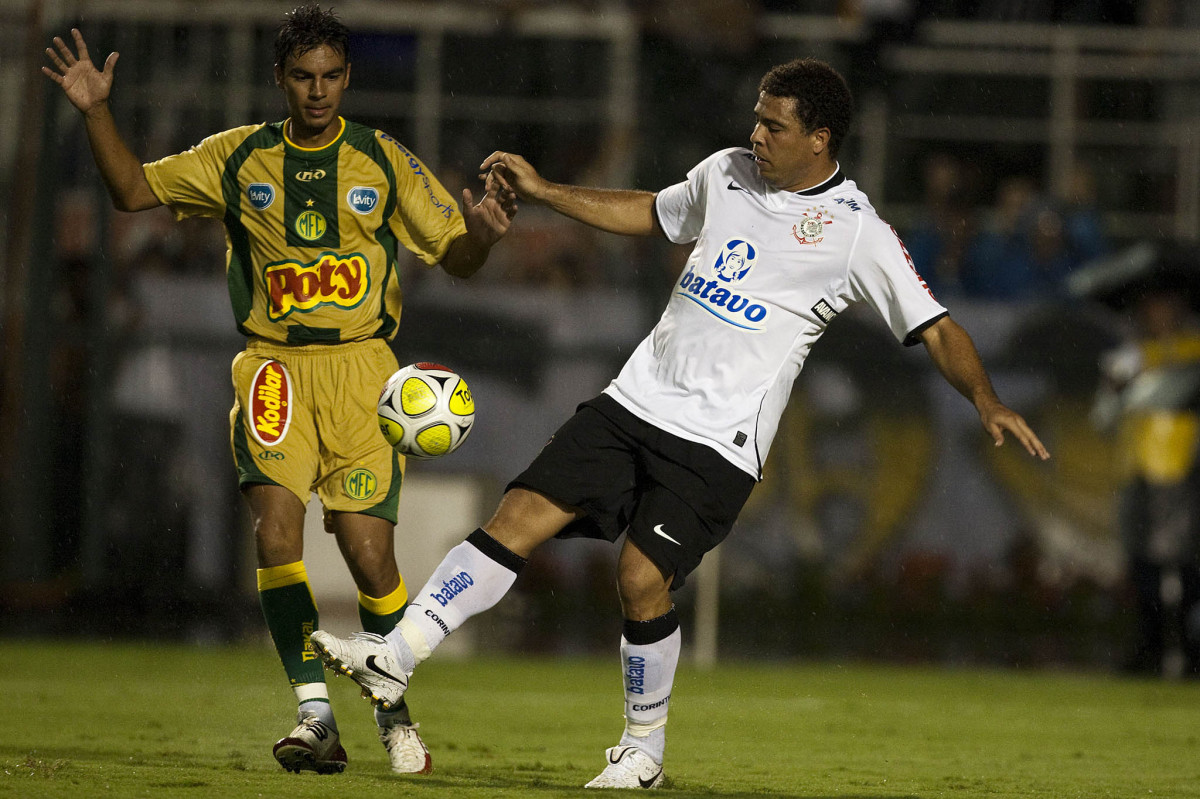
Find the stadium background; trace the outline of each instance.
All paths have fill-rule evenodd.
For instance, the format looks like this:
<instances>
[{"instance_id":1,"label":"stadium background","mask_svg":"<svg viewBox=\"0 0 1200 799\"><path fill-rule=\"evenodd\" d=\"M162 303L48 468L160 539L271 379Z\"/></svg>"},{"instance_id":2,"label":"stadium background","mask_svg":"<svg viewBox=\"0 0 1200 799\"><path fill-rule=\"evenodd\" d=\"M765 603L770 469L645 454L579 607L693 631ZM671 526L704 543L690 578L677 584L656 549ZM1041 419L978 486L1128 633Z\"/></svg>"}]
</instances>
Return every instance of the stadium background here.
<instances>
[{"instance_id":1,"label":"stadium background","mask_svg":"<svg viewBox=\"0 0 1200 799\"><path fill-rule=\"evenodd\" d=\"M354 76L343 113L405 141L456 193L493 148L521 152L555 181L656 189L676 181L705 154L748 140L757 80L769 65L804 54L827 59L850 78L859 115L841 162L911 245L948 206L981 231L1000 223L1013 185L1081 231L1070 265L1147 240L1200 238L1200 13L1193 2L964 0L755 2L522 2L416 3L343 0L336 7L353 30ZM145 161L177 151L220 129L284 114L270 75L270 41L287 2L0 2L0 20L11 35L0 69L10 99L0 106L0 207L4 208L3 406L0 415L0 633L127 635L205 641L262 637L246 526L227 452L228 363L240 347L225 297L221 230L214 222L173 223L165 210L133 216L111 212L76 113L38 72L48 40L78 24L98 59L120 50L113 105L124 134ZM869 315L840 319L807 364L761 484L719 559L679 600L690 620L710 618L692 653L731 655L747 646L765 654L1116 668L1133 623L1115 522L1115 443L1088 422L1102 352L1119 341L1129 319L1042 285L982 287L916 257L921 271L976 339L1002 396L1032 422L1056 456L1047 466L990 446L969 406L944 385L920 351L905 350ZM478 523L503 486L579 401L599 391L656 318L685 251L654 241L624 241L526 207L484 271L467 284L405 265L406 312L395 347L402 362L434 358L466 375L479 405L477 429L463 450L439 462L411 465L398 548L410 589L420 585L439 552ZM574 542L541 551L509 600L463 644L548 652L609 651L619 625L612 585L612 549ZM323 612L339 609L323 586L350 583L340 563L314 576ZM948 203L934 203L938 168L952 169L958 190Z\"/></svg>"}]
</instances>

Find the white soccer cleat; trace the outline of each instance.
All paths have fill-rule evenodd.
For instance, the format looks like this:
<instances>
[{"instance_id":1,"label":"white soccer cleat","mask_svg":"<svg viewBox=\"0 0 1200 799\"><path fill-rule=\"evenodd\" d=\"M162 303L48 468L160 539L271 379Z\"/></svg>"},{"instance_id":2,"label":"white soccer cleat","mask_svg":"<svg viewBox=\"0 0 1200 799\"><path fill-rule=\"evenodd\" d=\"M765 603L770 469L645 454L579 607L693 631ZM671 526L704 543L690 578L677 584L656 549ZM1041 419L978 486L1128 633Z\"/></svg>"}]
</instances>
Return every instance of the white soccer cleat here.
<instances>
[{"instance_id":1,"label":"white soccer cleat","mask_svg":"<svg viewBox=\"0 0 1200 799\"><path fill-rule=\"evenodd\" d=\"M585 788L650 789L659 787L663 780L663 767L636 746L615 746L606 750L608 764L600 774L584 786Z\"/></svg>"},{"instance_id":2,"label":"white soccer cleat","mask_svg":"<svg viewBox=\"0 0 1200 799\"><path fill-rule=\"evenodd\" d=\"M430 774L433 770L430 753L417 732L418 724L379 727L379 737L388 753L392 772L399 774Z\"/></svg>"},{"instance_id":3,"label":"white soccer cleat","mask_svg":"<svg viewBox=\"0 0 1200 799\"><path fill-rule=\"evenodd\" d=\"M286 737L278 741L273 748L273 755L285 770L297 773L303 770L310 770L322 774L341 773L346 768L347 762L346 752L340 744L338 733L314 716L307 716L301 720L295 729Z\"/></svg>"},{"instance_id":4,"label":"white soccer cleat","mask_svg":"<svg viewBox=\"0 0 1200 799\"><path fill-rule=\"evenodd\" d=\"M372 633L362 632L354 633L347 639L340 639L326 632L318 630L312 633L310 638L313 648L321 657L327 667L351 678L362 688L362 695L370 700L377 707L385 711L395 708L399 703L407 687L409 675L404 671L383 637Z\"/></svg>"}]
</instances>

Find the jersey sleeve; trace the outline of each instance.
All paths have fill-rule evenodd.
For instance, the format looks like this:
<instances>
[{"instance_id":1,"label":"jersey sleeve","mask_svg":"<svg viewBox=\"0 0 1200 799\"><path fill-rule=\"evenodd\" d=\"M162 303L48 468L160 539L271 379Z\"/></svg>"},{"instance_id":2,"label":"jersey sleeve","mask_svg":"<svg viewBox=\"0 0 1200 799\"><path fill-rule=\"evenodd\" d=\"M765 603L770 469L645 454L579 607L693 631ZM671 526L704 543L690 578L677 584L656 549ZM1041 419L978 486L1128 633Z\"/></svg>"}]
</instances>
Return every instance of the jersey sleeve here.
<instances>
[{"instance_id":1,"label":"jersey sleeve","mask_svg":"<svg viewBox=\"0 0 1200 799\"><path fill-rule=\"evenodd\" d=\"M708 176L712 162L711 157L688 171L687 180L662 189L655 198L655 210L659 223L668 239L675 243L687 243L695 241L702 230L705 219Z\"/></svg>"},{"instance_id":2,"label":"jersey sleeve","mask_svg":"<svg viewBox=\"0 0 1200 799\"><path fill-rule=\"evenodd\" d=\"M458 205L450 194L418 158L393 139L377 133L396 174L397 196L396 208L387 223L401 244L428 265L436 265L444 258L454 240L466 232L466 226Z\"/></svg>"},{"instance_id":3,"label":"jersey sleeve","mask_svg":"<svg viewBox=\"0 0 1200 799\"><path fill-rule=\"evenodd\" d=\"M171 209L177 219L196 216L221 218L226 208L222 185L226 161L237 145L259 126L249 126L214 134L188 150L144 165L143 170L156 197Z\"/></svg>"},{"instance_id":4,"label":"jersey sleeve","mask_svg":"<svg viewBox=\"0 0 1200 799\"><path fill-rule=\"evenodd\" d=\"M895 229L878 219L865 221L849 265L849 284L854 299L867 303L884 319L897 339L909 347L920 342L919 333L949 312L936 300L917 270Z\"/></svg>"}]
</instances>

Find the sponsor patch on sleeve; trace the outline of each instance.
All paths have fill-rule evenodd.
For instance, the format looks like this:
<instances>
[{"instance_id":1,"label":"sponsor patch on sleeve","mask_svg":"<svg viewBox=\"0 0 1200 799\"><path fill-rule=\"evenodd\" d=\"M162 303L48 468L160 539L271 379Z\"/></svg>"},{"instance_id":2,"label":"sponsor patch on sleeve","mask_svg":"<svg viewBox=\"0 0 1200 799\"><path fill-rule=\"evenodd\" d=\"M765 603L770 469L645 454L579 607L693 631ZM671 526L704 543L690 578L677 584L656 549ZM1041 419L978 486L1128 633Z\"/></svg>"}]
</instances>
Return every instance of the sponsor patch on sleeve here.
<instances>
[{"instance_id":1,"label":"sponsor patch on sleeve","mask_svg":"<svg viewBox=\"0 0 1200 799\"><path fill-rule=\"evenodd\" d=\"M827 301L823 299L817 302L811 309L823 322L828 323L838 314Z\"/></svg>"}]
</instances>

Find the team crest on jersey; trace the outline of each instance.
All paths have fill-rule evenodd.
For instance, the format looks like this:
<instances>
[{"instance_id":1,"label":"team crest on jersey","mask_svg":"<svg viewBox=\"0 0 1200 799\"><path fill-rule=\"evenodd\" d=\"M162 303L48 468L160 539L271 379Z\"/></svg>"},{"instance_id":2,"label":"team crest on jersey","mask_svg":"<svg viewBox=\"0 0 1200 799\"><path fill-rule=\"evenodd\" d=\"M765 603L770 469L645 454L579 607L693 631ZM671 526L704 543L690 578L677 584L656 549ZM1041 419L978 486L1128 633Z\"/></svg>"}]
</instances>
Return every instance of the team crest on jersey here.
<instances>
[{"instance_id":1,"label":"team crest on jersey","mask_svg":"<svg viewBox=\"0 0 1200 799\"><path fill-rule=\"evenodd\" d=\"M834 222L828 211L823 207L812 208L805 212L800 221L793 225L792 234L798 243L805 245L815 245L823 241L825 228Z\"/></svg>"},{"instance_id":2,"label":"team crest on jersey","mask_svg":"<svg viewBox=\"0 0 1200 799\"><path fill-rule=\"evenodd\" d=\"M295 232L302 238L308 241L317 241L326 233L327 223L323 215L312 209L302 212L297 218L294 225Z\"/></svg>"},{"instance_id":3,"label":"team crest on jersey","mask_svg":"<svg viewBox=\"0 0 1200 799\"><path fill-rule=\"evenodd\" d=\"M265 210L273 204L276 194L275 188L270 183L251 183L247 188L247 197L253 208L259 211Z\"/></svg>"},{"instance_id":4,"label":"team crest on jersey","mask_svg":"<svg viewBox=\"0 0 1200 799\"><path fill-rule=\"evenodd\" d=\"M297 311L307 313L317 308L331 305L348 310L357 307L365 298L369 290L369 262L361 252L343 256L333 252L326 252L316 261L309 263L290 261L274 262L265 267L263 277L269 299L268 316L272 322L280 321Z\"/></svg>"},{"instance_id":5,"label":"team crest on jersey","mask_svg":"<svg viewBox=\"0 0 1200 799\"><path fill-rule=\"evenodd\" d=\"M757 260L757 250L751 242L738 239L732 239L727 242L715 262L713 267L718 279L728 283L736 283L741 281L749 272Z\"/></svg>"},{"instance_id":6,"label":"team crest on jersey","mask_svg":"<svg viewBox=\"0 0 1200 799\"><path fill-rule=\"evenodd\" d=\"M377 190L371 187L355 186L347 193L346 199L347 203L354 212L362 215L366 215L371 213L377 205L379 198L379 194Z\"/></svg>"},{"instance_id":7,"label":"team crest on jersey","mask_svg":"<svg viewBox=\"0 0 1200 799\"><path fill-rule=\"evenodd\" d=\"M263 446L270 447L280 443L286 436L292 416L292 386L289 374L283 364L273 360L268 360L260 366L251 383L249 398L250 429L256 441Z\"/></svg>"}]
</instances>

